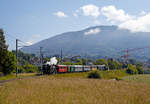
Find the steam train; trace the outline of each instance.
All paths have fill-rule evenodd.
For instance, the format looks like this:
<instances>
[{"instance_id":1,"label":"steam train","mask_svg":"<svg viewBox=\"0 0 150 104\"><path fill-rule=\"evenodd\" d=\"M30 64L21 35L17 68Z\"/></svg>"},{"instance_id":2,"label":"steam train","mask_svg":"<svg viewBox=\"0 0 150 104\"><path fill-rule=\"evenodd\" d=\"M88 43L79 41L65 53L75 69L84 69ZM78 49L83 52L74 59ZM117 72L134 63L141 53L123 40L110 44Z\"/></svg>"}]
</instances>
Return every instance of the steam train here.
<instances>
[{"instance_id":1,"label":"steam train","mask_svg":"<svg viewBox=\"0 0 150 104\"><path fill-rule=\"evenodd\" d=\"M82 72L87 72L93 70L107 70L107 67L104 65L51 65L45 64L45 66L44 64L42 69L44 75L45 74L49 74L47 75L51 74L64 73Z\"/></svg>"}]
</instances>

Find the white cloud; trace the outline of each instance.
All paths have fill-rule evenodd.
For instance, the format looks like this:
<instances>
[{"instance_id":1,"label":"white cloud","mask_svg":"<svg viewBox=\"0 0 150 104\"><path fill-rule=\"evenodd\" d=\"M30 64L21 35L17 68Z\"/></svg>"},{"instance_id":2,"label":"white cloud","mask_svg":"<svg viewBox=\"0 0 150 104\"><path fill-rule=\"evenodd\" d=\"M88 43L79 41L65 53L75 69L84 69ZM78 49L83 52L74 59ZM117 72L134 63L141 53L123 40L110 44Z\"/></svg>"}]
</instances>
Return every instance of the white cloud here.
<instances>
[{"instance_id":1,"label":"white cloud","mask_svg":"<svg viewBox=\"0 0 150 104\"><path fill-rule=\"evenodd\" d=\"M147 14L143 16L139 17L138 17L135 19L131 19L120 24L119 27L121 29L128 29L132 32L150 32L150 13Z\"/></svg>"},{"instance_id":2,"label":"white cloud","mask_svg":"<svg viewBox=\"0 0 150 104\"><path fill-rule=\"evenodd\" d=\"M62 18L68 17L64 12L60 11L57 12L53 14L56 16Z\"/></svg>"},{"instance_id":3,"label":"white cloud","mask_svg":"<svg viewBox=\"0 0 150 104\"><path fill-rule=\"evenodd\" d=\"M33 40L30 40L26 42L27 46L29 46L33 44Z\"/></svg>"},{"instance_id":4,"label":"white cloud","mask_svg":"<svg viewBox=\"0 0 150 104\"><path fill-rule=\"evenodd\" d=\"M95 35L101 32L102 31L98 28L94 28L96 29L91 29L88 31L83 34L85 35Z\"/></svg>"},{"instance_id":5,"label":"white cloud","mask_svg":"<svg viewBox=\"0 0 150 104\"><path fill-rule=\"evenodd\" d=\"M101 10L102 14L107 17L107 20L113 22L123 22L128 20L134 18L134 16L131 16L125 13L124 10L120 9L117 10L115 6L111 5L109 6L104 6Z\"/></svg>"},{"instance_id":6,"label":"white cloud","mask_svg":"<svg viewBox=\"0 0 150 104\"><path fill-rule=\"evenodd\" d=\"M119 29L127 29L131 31L132 32L150 32L150 13L145 13L147 12L143 11L139 14L142 16L133 16L126 13L125 12L123 9L116 9L116 7L112 5L108 6L104 6L101 10L102 14L107 17L107 20L114 24L117 22L119 25Z\"/></svg>"},{"instance_id":7,"label":"white cloud","mask_svg":"<svg viewBox=\"0 0 150 104\"><path fill-rule=\"evenodd\" d=\"M82 10L84 16L88 16L97 17L100 15L99 9L100 8L95 5L91 4L83 6L79 9Z\"/></svg>"}]
</instances>

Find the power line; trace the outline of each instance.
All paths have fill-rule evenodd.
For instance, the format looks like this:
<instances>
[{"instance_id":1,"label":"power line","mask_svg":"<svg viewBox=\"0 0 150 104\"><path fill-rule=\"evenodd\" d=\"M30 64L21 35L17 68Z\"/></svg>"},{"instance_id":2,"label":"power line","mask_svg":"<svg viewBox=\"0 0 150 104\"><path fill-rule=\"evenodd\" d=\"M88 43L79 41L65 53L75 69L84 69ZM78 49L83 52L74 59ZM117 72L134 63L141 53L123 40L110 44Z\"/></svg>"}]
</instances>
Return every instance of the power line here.
<instances>
[{"instance_id":1,"label":"power line","mask_svg":"<svg viewBox=\"0 0 150 104\"><path fill-rule=\"evenodd\" d=\"M7 35L15 39L17 39L17 37L9 34L5 34L6 37Z\"/></svg>"},{"instance_id":2,"label":"power line","mask_svg":"<svg viewBox=\"0 0 150 104\"><path fill-rule=\"evenodd\" d=\"M43 70L42 65L43 67L43 55L42 51L43 47L40 47L40 60L41 68L41 72Z\"/></svg>"},{"instance_id":3,"label":"power line","mask_svg":"<svg viewBox=\"0 0 150 104\"><path fill-rule=\"evenodd\" d=\"M13 37L9 39L15 38L13 39L17 40L16 39L20 42L25 44L25 46L28 46L28 44L20 39L19 39L16 37L9 34L5 34L5 36L8 36Z\"/></svg>"}]
</instances>

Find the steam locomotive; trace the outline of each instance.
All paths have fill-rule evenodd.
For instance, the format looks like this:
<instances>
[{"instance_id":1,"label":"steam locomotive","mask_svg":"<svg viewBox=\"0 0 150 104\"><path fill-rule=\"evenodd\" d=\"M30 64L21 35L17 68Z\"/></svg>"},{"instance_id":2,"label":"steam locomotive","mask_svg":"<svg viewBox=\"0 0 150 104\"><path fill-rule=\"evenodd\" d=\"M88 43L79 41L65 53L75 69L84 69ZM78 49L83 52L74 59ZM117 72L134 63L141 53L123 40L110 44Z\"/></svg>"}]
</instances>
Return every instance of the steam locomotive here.
<instances>
[{"instance_id":1,"label":"steam locomotive","mask_svg":"<svg viewBox=\"0 0 150 104\"><path fill-rule=\"evenodd\" d=\"M82 72L87 72L93 70L107 70L107 67L104 65L54 65L44 64L42 70L43 68L42 72L43 70L43 74L49 74L47 75L51 74L64 73Z\"/></svg>"}]
</instances>

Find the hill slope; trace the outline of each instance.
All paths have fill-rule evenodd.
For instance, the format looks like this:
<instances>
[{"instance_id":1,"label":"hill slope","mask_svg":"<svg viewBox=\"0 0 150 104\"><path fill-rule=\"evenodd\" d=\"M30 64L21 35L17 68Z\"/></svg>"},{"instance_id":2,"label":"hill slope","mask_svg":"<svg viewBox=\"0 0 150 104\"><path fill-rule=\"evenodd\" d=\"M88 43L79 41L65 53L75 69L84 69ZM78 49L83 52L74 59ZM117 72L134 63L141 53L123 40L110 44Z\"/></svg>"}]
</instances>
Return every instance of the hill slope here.
<instances>
[{"instance_id":1,"label":"hill slope","mask_svg":"<svg viewBox=\"0 0 150 104\"><path fill-rule=\"evenodd\" d=\"M150 46L150 33L146 32L143 32L133 33L128 30L118 29L118 27L116 26L94 26L96 27L92 27L79 31L69 32L58 35L55 36L39 42L29 47L26 47L22 49L24 52L31 53L36 53L38 48L42 46L44 50L46 55L49 55L60 54L60 51L62 48L64 56L65 55L83 55L81 56L87 55L93 57L97 56L102 57L106 56L111 57L118 57L120 54L120 50L130 48L137 48L141 47ZM150 58L148 57L149 55L150 49L146 48L144 50L140 50L137 52L135 51L133 55L134 56L140 59Z\"/></svg>"}]
</instances>

